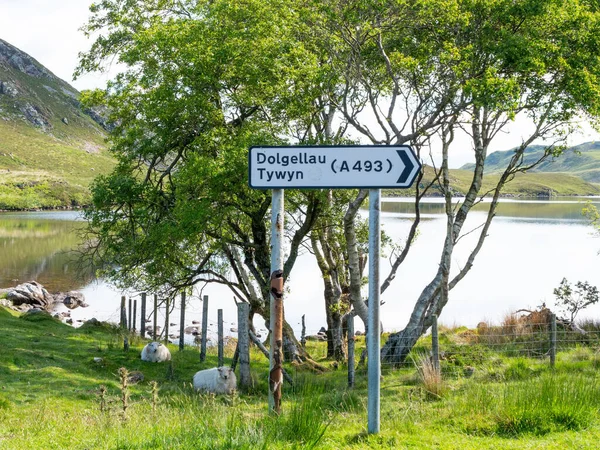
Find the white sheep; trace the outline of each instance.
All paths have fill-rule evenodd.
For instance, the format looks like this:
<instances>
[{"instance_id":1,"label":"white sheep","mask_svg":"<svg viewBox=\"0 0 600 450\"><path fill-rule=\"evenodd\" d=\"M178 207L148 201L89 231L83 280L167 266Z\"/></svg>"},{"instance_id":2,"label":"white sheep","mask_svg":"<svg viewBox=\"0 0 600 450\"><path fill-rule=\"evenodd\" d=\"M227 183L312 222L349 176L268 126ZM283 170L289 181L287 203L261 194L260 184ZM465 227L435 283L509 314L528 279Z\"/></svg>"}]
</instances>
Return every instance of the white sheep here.
<instances>
[{"instance_id":1,"label":"white sheep","mask_svg":"<svg viewBox=\"0 0 600 450\"><path fill-rule=\"evenodd\" d=\"M193 378L193 385L195 390L202 390L218 394L232 394L236 389L237 382L235 374L231 368L225 367L219 367L198 371Z\"/></svg>"},{"instance_id":2,"label":"white sheep","mask_svg":"<svg viewBox=\"0 0 600 450\"><path fill-rule=\"evenodd\" d=\"M157 342L149 342L143 349L141 353L141 358L143 361L154 362L162 362L171 360L171 354L169 350L166 346L161 343Z\"/></svg>"}]
</instances>

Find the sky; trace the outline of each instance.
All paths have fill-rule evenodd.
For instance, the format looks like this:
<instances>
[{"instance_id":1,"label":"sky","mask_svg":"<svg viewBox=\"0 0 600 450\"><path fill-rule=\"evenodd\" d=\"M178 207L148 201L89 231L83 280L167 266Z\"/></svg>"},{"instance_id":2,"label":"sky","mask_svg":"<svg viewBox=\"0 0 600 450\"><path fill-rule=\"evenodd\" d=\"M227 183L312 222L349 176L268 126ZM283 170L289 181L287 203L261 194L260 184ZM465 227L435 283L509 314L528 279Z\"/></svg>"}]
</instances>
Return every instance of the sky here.
<instances>
[{"instance_id":1,"label":"sky","mask_svg":"<svg viewBox=\"0 0 600 450\"><path fill-rule=\"evenodd\" d=\"M78 30L88 20L90 0L0 0L0 37L33 57L57 76L69 83L79 90L105 87L107 81L116 71L105 74L88 74L74 81L72 76L78 61L78 53L88 49L92 43ZM507 132L499 135L492 144L491 151L508 150L519 145L532 129L524 118L519 118L509 127ZM468 162L474 162L470 141L466 136L457 136L451 154L450 167L457 168ZM584 124L583 131L570 138L569 144L574 145L594 140L600 140L600 135Z\"/></svg>"},{"instance_id":2,"label":"sky","mask_svg":"<svg viewBox=\"0 0 600 450\"><path fill-rule=\"evenodd\" d=\"M0 0L0 38L30 55L56 75L79 90L96 88L105 86L108 76L104 74L97 74L87 75L75 81L72 76L78 61L78 52L87 50L92 44L79 29L88 20L90 0Z\"/></svg>"}]
</instances>

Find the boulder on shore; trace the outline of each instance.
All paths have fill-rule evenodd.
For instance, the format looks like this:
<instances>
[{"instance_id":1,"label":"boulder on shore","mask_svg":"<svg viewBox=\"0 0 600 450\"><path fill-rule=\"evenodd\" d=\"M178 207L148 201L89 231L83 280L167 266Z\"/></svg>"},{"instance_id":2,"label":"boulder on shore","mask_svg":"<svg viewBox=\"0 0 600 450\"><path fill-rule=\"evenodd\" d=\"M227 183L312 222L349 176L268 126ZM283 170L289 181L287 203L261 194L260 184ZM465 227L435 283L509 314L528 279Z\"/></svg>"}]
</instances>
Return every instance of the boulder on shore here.
<instances>
[{"instance_id":1,"label":"boulder on shore","mask_svg":"<svg viewBox=\"0 0 600 450\"><path fill-rule=\"evenodd\" d=\"M80 307L87 307L83 293L76 291L70 291L65 293L61 292L55 294L54 299L55 303L63 303L66 307L70 309L74 309Z\"/></svg>"},{"instance_id":2,"label":"boulder on shore","mask_svg":"<svg viewBox=\"0 0 600 450\"><path fill-rule=\"evenodd\" d=\"M53 303L54 298L42 285L35 281L30 281L9 289L6 296L8 300L12 301L13 305L17 306L25 304L45 309Z\"/></svg>"}]
</instances>

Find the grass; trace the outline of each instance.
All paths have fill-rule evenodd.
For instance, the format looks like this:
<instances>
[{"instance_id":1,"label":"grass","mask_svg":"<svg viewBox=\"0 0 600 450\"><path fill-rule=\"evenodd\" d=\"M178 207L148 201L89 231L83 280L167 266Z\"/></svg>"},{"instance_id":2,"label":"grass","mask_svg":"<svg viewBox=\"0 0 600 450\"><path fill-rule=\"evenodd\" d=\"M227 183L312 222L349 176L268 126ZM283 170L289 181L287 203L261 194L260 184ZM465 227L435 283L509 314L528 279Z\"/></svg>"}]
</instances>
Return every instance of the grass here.
<instances>
[{"instance_id":1,"label":"grass","mask_svg":"<svg viewBox=\"0 0 600 450\"><path fill-rule=\"evenodd\" d=\"M167 365L143 362L138 358L145 341L133 337L130 352L124 352L118 330L109 326L84 326L76 330L47 316L20 317L11 311L0 308L0 449L182 449L197 448L201 449L408 448L430 449L499 448L505 449L572 448L596 448L600 433L600 387L595 358L596 345L578 345L567 351L559 352L555 371L550 369L547 360L512 357L473 346L474 356L467 357L471 344L463 344L461 362L442 360L442 370L437 379L445 388L443 395L431 396L431 387L418 372L426 365L415 356L416 363L399 370L383 367L381 395L381 433L373 435L366 434L367 376L365 367L357 367L355 389L346 389L346 366L318 375L296 366L286 367L296 383L293 387L284 385L283 414L277 418L266 411L268 360L253 350L251 356L252 377L256 382L250 394L240 393L233 396L215 396L193 392L190 381L196 371L216 365L216 351L210 348L206 363L199 363L197 348L190 347L181 352L171 346L173 358L172 374ZM119 378L120 367L144 372L144 381L128 387L129 402L125 420L122 415L122 394ZM451 330L439 328L445 335L443 349L464 339ZM309 352L321 354L324 343L310 342ZM478 364L470 377L462 371L466 362ZM158 384L157 400L153 400L152 381ZM356 340L359 352L364 345L364 336ZM233 348L227 348L226 363L232 358Z\"/></svg>"},{"instance_id":2,"label":"grass","mask_svg":"<svg viewBox=\"0 0 600 450\"><path fill-rule=\"evenodd\" d=\"M577 176L566 173L549 173L529 172L516 174L515 178L507 184L502 191L502 196L516 197L561 196L573 196L596 195L600 194L600 185L588 182ZM472 170L450 169L450 176L451 188L455 194L465 195L469 188L473 175ZM485 174L481 190L482 194L492 190L496 185L499 179L499 174ZM414 196L414 188L404 190L387 190L383 193L387 196ZM433 177L432 167L426 166L422 184L427 185ZM430 194L438 193L437 185L433 185Z\"/></svg>"},{"instance_id":3,"label":"grass","mask_svg":"<svg viewBox=\"0 0 600 450\"><path fill-rule=\"evenodd\" d=\"M23 123L0 120L0 209L15 210L75 207L90 203L89 185L96 175L108 173L114 165L114 160L103 147L103 138L100 134L90 131L88 136L75 134L62 139L46 134Z\"/></svg>"}]
</instances>

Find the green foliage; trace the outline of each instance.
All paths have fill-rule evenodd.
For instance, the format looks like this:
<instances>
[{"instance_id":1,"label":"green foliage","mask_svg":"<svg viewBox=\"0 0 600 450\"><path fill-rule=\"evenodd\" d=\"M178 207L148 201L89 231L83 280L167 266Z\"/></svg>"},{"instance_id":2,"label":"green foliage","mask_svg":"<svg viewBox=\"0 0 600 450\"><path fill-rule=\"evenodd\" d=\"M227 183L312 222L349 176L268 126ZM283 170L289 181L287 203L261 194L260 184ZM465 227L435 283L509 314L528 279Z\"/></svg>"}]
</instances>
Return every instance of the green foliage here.
<instances>
[{"instance_id":1,"label":"green foliage","mask_svg":"<svg viewBox=\"0 0 600 450\"><path fill-rule=\"evenodd\" d=\"M555 288L553 292L556 298L555 303L562 312L569 314L568 322L573 323L578 313L589 306L599 302L599 297L598 288L589 284L586 280L585 282L578 281L573 288L566 278L563 278L558 288Z\"/></svg>"}]
</instances>

